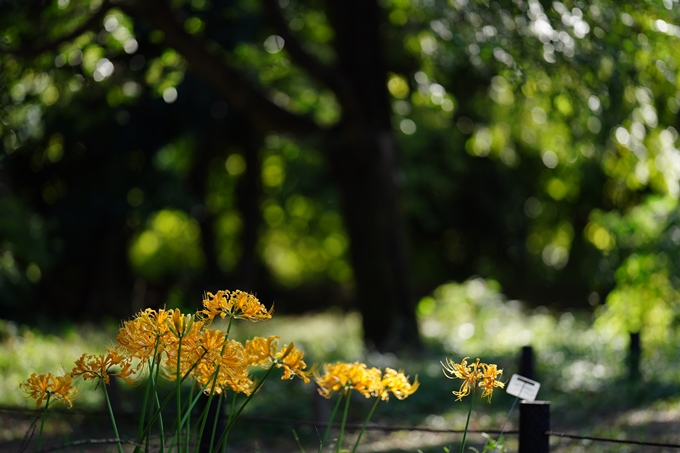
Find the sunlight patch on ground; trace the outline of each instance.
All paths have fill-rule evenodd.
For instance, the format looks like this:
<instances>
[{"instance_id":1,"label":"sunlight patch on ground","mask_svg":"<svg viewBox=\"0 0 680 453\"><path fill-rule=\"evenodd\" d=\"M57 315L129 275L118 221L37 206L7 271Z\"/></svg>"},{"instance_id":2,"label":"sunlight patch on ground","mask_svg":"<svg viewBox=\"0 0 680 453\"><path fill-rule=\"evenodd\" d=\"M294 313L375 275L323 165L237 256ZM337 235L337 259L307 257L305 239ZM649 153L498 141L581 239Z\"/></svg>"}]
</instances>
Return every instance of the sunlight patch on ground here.
<instances>
[{"instance_id":1,"label":"sunlight patch on ground","mask_svg":"<svg viewBox=\"0 0 680 453\"><path fill-rule=\"evenodd\" d=\"M70 372L75 360L84 353L103 352L108 344L112 343L115 335L111 336L99 329L84 328L77 332L72 330L61 337L53 335L47 335L25 327L18 327L11 322L0 320L0 405L8 405L20 407L35 407L35 401L26 399L19 389L19 384L27 379L33 373L43 373L50 372L56 374ZM102 399L100 392L81 391L78 405L87 405L98 404Z\"/></svg>"}]
</instances>

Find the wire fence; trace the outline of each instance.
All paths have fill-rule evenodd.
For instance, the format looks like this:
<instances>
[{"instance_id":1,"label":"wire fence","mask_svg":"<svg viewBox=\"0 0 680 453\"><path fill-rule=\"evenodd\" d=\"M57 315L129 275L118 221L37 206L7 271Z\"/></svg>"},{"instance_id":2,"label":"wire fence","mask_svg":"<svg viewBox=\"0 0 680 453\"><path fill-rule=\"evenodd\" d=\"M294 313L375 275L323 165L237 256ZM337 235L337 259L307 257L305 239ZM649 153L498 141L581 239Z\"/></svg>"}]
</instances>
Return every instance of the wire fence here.
<instances>
[{"instance_id":1,"label":"wire fence","mask_svg":"<svg viewBox=\"0 0 680 453\"><path fill-rule=\"evenodd\" d=\"M665 448L680 449L680 444L668 442L656 442L632 439L625 439L586 435L547 430L536 430L530 425L520 423L519 430L506 430L502 432L506 435L518 435L520 439L519 452L541 453L549 451L549 438L554 437L595 442ZM389 425L375 424L370 424L365 427L367 431L395 432L400 431L435 433L444 434L462 434L466 430L458 429L438 428L426 426ZM328 427L328 422L311 420L300 420L249 416L242 416L239 422L280 425L285 426L310 426L320 428ZM104 445L117 443L119 439L111 438L107 439L89 439L71 442L42 449L39 453L45 453L88 445ZM5 407L0 407L0 412L19 414L26 416L36 416L40 412L32 409ZM523 449L522 442L522 438L538 438L539 443L547 446L543 449L533 446L529 449ZM501 434L500 430L483 430L469 429L468 433L486 434L493 435ZM91 416L99 416L102 412L81 410L74 410L70 413ZM361 429L362 424L348 423L344 426L348 429ZM130 412L120 414L121 417L135 418L136 414ZM128 439L120 439L122 443L137 445L135 441ZM331 423L332 427L339 428L341 423Z\"/></svg>"},{"instance_id":2,"label":"wire fence","mask_svg":"<svg viewBox=\"0 0 680 453\"><path fill-rule=\"evenodd\" d=\"M680 444L659 442L653 442L612 438L574 434L551 431L547 431L543 434L550 437L557 437L574 439L579 440L587 440L597 442L613 443L634 445L656 447L676 448L680 450Z\"/></svg>"}]
</instances>

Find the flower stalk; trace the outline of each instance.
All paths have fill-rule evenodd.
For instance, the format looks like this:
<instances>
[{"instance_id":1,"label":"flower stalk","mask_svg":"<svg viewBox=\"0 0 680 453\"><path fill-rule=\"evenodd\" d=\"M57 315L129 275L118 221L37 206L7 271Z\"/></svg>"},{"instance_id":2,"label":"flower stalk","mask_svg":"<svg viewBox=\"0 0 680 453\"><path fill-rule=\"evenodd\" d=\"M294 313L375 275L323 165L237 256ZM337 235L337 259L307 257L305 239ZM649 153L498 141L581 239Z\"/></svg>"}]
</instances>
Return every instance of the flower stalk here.
<instances>
[{"instance_id":1,"label":"flower stalk","mask_svg":"<svg viewBox=\"0 0 680 453\"><path fill-rule=\"evenodd\" d=\"M111 420L112 426L117 443L118 453L123 453L122 446L120 441L120 437L112 407L106 385L103 385L104 393L107 405L108 410Z\"/></svg>"},{"instance_id":2,"label":"flower stalk","mask_svg":"<svg viewBox=\"0 0 680 453\"><path fill-rule=\"evenodd\" d=\"M445 362L441 362L443 374L449 379L461 379L462 383L458 391L451 392L457 397L456 401L460 401L465 397L471 395L469 408L460 448L460 453L464 452L465 445L472 411L478 387L483 389L482 394L482 398L487 397L489 402L491 401L493 390L498 387L502 388L506 385L498 379L504 373L494 364L481 363L478 357L474 363L468 365L467 359L470 357L465 357L459 364L447 358Z\"/></svg>"},{"instance_id":3,"label":"flower stalk","mask_svg":"<svg viewBox=\"0 0 680 453\"><path fill-rule=\"evenodd\" d=\"M419 383L416 376L413 384L409 383L408 376L404 375L403 371L397 371L386 367L384 374L379 368L368 368L365 364L357 362L353 363L338 362L333 364L328 364L324 367L325 371L323 375L316 373L315 377L318 387L319 394L326 398L330 398L333 393L338 393L339 397L319 449L320 453L327 438L333 420L342 399L346 398L336 452L340 452L352 392L355 391L367 398L376 397L376 402L365 420L359 437L353 448L354 453L379 400L388 401L390 393L398 399L405 399L418 389Z\"/></svg>"},{"instance_id":4,"label":"flower stalk","mask_svg":"<svg viewBox=\"0 0 680 453\"><path fill-rule=\"evenodd\" d=\"M470 399L470 402L467 416L466 423L462 439L459 451L461 453L463 453L465 449L466 439L472 412L475 400L475 396L474 393Z\"/></svg>"},{"instance_id":5,"label":"flower stalk","mask_svg":"<svg viewBox=\"0 0 680 453\"><path fill-rule=\"evenodd\" d=\"M43 411L41 418L41 423L39 432L37 440L36 452L40 451L42 435L46 416L50 401L51 393L48 393L45 408Z\"/></svg>"}]
</instances>

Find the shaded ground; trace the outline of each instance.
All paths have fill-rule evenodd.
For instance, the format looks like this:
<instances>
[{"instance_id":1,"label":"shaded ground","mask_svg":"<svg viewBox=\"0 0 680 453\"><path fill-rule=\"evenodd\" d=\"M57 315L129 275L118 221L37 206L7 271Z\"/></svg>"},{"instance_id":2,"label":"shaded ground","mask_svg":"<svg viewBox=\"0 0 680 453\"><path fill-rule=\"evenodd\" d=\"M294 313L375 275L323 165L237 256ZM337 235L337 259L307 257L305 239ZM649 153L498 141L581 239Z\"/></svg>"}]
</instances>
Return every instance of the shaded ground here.
<instances>
[{"instance_id":1,"label":"shaded ground","mask_svg":"<svg viewBox=\"0 0 680 453\"><path fill-rule=\"evenodd\" d=\"M493 292L476 292L475 300L456 296L454 302L441 304L434 313L421 318L421 327L428 348L415 356L368 354L361 347L359 317L335 312L303 317L279 317L266 323L238 324L232 331L233 338L242 340L254 336L279 335L284 343L291 341L305 351L307 363L360 360L373 367L402 369L413 378L416 374L421 384L417 392L405 400L380 403L371 422L380 425L428 428L432 430L463 429L467 413L468 401L456 402L450 391L459 389L460 382L445 379L439 362L448 356L457 361L467 355L504 368L504 381L519 371L519 350L529 342L536 350L536 378L542 386L537 398L551 402L551 430L576 434L680 444L680 377L675 346L680 340L671 338L666 344L643 350L640 382L631 384L625 380L626 337L594 330L588 314L552 315L545 310L524 311L517 303L505 302ZM0 409L0 453L19 453L24 436L38 415L17 387L32 372L59 372L83 352L100 353L115 337L115 327L110 331L94 331L50 336L20 328L6 331L0 339L0 403L15 409ZM235 425L229 440L230 452L280 453L301 451L292 433L295 429L306 452L317 452L319 435L313 427L300 425L296 421L323 420L331 412L331 403L316 396L314 385L280 380L273 375L244 412L241 421ZM71 411L58 406L48 414L43 448L85 439L113 438L101 391L89 383L84 383ZM443 432L398 430L393 432L368 431L357 451L443 453L445 447L456 453L461 435ZM490 404L477 399L470 429L496 431L502 426L514 399L498 388ZM135 416L144 385L114 390L114 407L122 437L134 439L136 431ZM565 439L551 438L552 452L670 452L680 450ZM361 423L373 402L360 397L352 400L349 422ZM64 451L91 452L117 452L115 445L75 445ZM470 434L468 445L481 449L485 440L480 434ZM519 412L515 410L506 429L518 430ZM517 451L517 436L508 435L506 444L509 451ZM351 447L356 431L349 429L342 446ZM26 451L35 451L34 436ZM285 419L291 423L274 423L269 419Z\"/></svg>"},{"instance_id":2,"label":"shaded ground","mask_svg":"<svg viewBox=\"0 0 680 453\"><path fill-rule=\"evenodd\" d=\"M547 389L544 395L551 398L551 430L568 433L622 439L680 444L680 397L675 387L652 382L631 385L623 382L614 382L597 392L563 392ZM313 396L313 386L275 380L266 384L230 435L229 452L300 452L292 430L297 432L305 451L317 451L319 435L314 427L295 422L317 420L330 411L330 402ZM386 426L417 427L435 430L460 429L464 427L468 402L457 402L451 393L452 382L428 375L426 371L421 374L421 389L406 401L393 400L379 405L372 423ZM43 449L60 446L76 440L113 438L109 418L104 409L93 411L76 409L67 410L59 408L48 414ZM358 452L443 452L446 446L455 452L460 441L460 434L439 432L399 430L395 431L371 430L363 438ZM23 437L39 414L32 410L2 409L0 413L0 452L20 452ZM672 452L678 448L649 447L568 439L553 437L551 441L551 451L559 453L572 452ZM490 404L477 399L471 425L472 430L499 430L514 399L498 390ZM138 389L121 392L117 421L122 437L133 439L136 431L135 414L125 409L138 397ZM373 402L362 397L351 401L350 422L360 423ZM115 445L73 445L63 451L94 452L116 452ZM468 436L468 445L481 450L485 441L481 434L473 433ZM348 429L344 444L345 448L353 446L357 430ZM517 435L508 435L506 444L509 451L517 451ZM512 414L507 430L518 430L519 412ZM423 362L413 362L408 368L423 368ZM35 451L35 437L25 451ZM133 446L125 446L124 451L131 451ZM174 419L170 413L166 420Z\"/></svg>"}]
</instances>

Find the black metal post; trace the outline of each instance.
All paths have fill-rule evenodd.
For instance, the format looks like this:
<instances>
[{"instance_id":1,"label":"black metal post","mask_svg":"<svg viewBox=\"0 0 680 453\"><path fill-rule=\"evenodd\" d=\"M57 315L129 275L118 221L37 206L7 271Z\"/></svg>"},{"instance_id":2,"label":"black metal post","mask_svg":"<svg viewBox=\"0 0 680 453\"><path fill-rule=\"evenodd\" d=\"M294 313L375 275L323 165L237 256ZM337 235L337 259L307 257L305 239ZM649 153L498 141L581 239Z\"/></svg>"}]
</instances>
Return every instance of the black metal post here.
<instances>
[{"instance_id":1,"label":"black metal post","mask_svg":"<svg viewBox=\"0 0 680 453\"><path fill-rule=\"evenodd\" d=\"M628 358L628 377L631 382L635 382L639 381L640 377L640 365L641 351L640 332L630 333L630 340Z\"/></svg>"},{"instance_id":2,"label":"black metal post","mask_svg":"<svg viewBox=\"0 0 680 453\"><path fill-rule=\"evenodd\" d=\"M522 347L520 360L519 373L520 375L533 380L536 380L535 375L535 367L534 352L531 346Z\"/></svg>"},{"instance_id":3,"label":"black metal post","mask_svg":"<svg viewBox=\"0 0 680 453\"><path fill-rule=\"evenodd\" d=\"M549 437L546 433L550 430L550 402L546 401L522 401L520 406L519 445L519 453L548 453L550 448L549 445Z\"/></svg>"}]
</instances>

